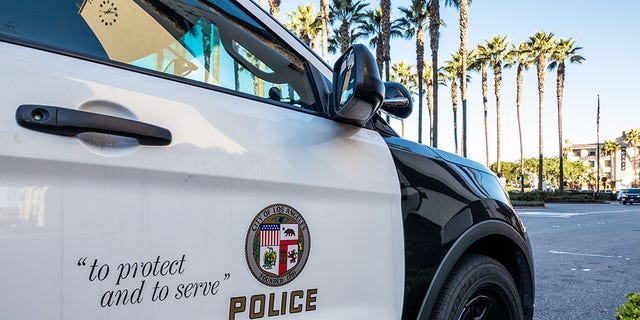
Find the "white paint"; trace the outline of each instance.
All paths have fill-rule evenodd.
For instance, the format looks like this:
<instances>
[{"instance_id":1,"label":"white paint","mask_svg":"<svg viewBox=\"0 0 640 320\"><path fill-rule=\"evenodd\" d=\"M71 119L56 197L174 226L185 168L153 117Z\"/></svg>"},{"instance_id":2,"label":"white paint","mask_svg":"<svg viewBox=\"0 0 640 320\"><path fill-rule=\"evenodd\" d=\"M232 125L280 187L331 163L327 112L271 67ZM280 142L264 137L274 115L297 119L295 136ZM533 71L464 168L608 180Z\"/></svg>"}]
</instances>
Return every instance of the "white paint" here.
<instances>
[{"instance_id":1,"label":"white paint","mask_svg":"<svg viewBox=\"0 0 640 320\"><path fill-rule=\"evenodd\" d=\"M0 42L0 166L3 170L0 179L0 254L3 258L0 297L3 319L228 319L230 297L318 288L316 311L278 317L313 319L399 319L402 311L404 263L403 240L398 177L389 150L378 133L309 114L151 76ZM22 104L41 104L74 108L101 100L126 108L141 121L168 128L176 139L169 147L140 147L116 157L92 151L75 138L51 135L21 128L15 121L15 109ZM244 257L245 239L252 220L262 208L275 203L285 203L297 209L306 219L311 237L310 256L300 276L282 288L266 287L255 280L249 271ZM184 273L162 277L130 278L115 285L118 264L180 259L184 254ZM141 304L100 308L100 298L108 290L141 288L144 279L144 300ZM181 300L172 298L180 283L219 280L218 295ZM89 281L91 266L97 260L97 266L109 264L110 272L104 281ZM151 302L151 293L157 280L171 289L165 302ZM292 38L283 28L277 32ZM255 11L256 5L242 0ZM22 192L30 188L41 192ZM318 65L326 74L327 66ZM302 50L300 43L292 47Z\"/></svg>"},{"instance_id":2,"label":"white paint","mask_svg":"<svg viewBox=\"0 0 640 320\"><path fill-rule=\"evenodd\" d=\"M553 254L568 255L580 256L591 257L610 258L614 258L621 259L630 260L629 258L625 258L621 256L605 255L594 254L576 253L557 251L548 251Z\"/></svg>"}]
</instances>

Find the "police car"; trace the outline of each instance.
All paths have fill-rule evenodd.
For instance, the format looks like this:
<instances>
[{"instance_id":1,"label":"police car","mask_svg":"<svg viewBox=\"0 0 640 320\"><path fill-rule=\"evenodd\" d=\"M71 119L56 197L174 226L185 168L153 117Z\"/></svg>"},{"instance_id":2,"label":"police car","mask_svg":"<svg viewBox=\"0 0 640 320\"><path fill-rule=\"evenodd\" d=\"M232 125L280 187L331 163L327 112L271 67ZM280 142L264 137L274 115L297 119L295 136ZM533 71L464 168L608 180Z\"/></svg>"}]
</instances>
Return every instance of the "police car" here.
<instances>
[{"instance_id":1,"label":"police car","mask_svg":"<svg viewBox=\"0 0 640 320\"><path fill-rule=\"evenodd\" d=\"M0 109L0 312L5 319L532 319L534 301L533 263L526 231L495 175L479 164L433 148L402 140L376 112L380 109L399 118L411 113L411 97L402 85L381 82L372 56L364 46L352 46L332 68L250 0L34 0L4 2L0 11Z\"/></svg>"}]
</instances>

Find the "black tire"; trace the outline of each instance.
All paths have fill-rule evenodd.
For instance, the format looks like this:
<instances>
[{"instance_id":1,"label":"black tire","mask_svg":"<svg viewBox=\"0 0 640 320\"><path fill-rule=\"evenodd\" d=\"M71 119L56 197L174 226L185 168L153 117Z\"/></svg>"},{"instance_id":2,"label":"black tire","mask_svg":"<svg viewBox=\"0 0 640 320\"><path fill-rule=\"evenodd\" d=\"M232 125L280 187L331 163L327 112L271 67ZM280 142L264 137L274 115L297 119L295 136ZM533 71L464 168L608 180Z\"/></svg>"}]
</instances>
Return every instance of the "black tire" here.
<instances>
[{"instance_id":1,"label":"black tire","mask_svg":"<svg viewBox=\"0 0 640 320\"><path fill-rule=\"evenodd\" d=\"M624 201L622 201L622 204L624 205L628 204Z\"/></svg>"},{"instance_id":2,"label":"black tire","mask_svg":"<svg viewBox=\"0 0 640 320\"><path fill-rule=\"evenodd\" d=\"M519 320L524 319L521 301L516 285L510 274L497 260L483 255L470 254L463 257L456 265L448 277L438 297L431 319L443 320L492 319L504 319Z\"/></svg>"}]
</instances>

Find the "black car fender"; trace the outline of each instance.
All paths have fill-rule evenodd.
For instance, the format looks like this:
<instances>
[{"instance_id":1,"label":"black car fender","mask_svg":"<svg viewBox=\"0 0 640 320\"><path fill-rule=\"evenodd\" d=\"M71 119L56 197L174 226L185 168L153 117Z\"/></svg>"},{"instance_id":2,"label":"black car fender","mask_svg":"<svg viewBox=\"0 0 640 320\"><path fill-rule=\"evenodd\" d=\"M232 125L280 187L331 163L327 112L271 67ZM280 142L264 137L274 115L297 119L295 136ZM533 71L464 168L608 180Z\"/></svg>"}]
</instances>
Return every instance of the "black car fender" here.
<instances>
[{"instance_id":1,"label":"black car fender","mask_svg":"<svg viewBox=\"0 0 640 320\"><path fill-rule=\"evenodd\" d=\"M475 246L480 243L485 239L491 238L503 240L507 240L519 249L517 257L517 270L507 267L512 272L516 272L516 278L519 278L518 284L519 290L525 294L522 301L525 318L531 319L533 314L533 299L534 295L533 288L533 261L530 255L531 249L527 240L511 226L504 221L496 220L488 220L477 223L468 229L456 240L448 251L437 269L435 274L430 284L417 319L428 319L436 302L439 293L449 274L459 260L465 253L474 252L481 249Z\"/></svg>"}]
</instances>

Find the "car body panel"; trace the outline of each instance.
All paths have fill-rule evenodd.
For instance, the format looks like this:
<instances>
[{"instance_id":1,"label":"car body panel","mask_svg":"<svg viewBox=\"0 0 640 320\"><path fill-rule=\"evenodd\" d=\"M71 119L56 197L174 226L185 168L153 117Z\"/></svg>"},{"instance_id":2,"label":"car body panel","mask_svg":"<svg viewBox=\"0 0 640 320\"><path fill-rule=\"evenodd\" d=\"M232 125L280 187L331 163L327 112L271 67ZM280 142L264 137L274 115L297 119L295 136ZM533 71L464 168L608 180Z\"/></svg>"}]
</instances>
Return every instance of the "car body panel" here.
<instances>
[{"instance_id":1,"label":"car body panel","mask_svg":"<svg viewBox=\"0 0 640 320\"><path fill-rule=\"evenodd\" d=\"M401 311L403 262L399 188L393 162L385 143L376 132L236 95L41 50L0 42L0 91L4 99L0 102L0 167L3 173L0 179L0 252L7 258L0 279L6 289L0 292L2 314L13 319L78 319L185 318L196 319L228 317L231 297L274 296L278 310L285 291L294 300L294 292L316 290L311 305L317 307L304 313L304 318L353 318L386 319L398 317ZM270 288L258 282L248 270L245 246L250 223L265 207L279 203L294 207L306 219L311 237L310 256L303 271L289 285ZM173 143L166 147L144 147L127 138L89 134L78 137L63 137L25 129L16 123L15 110L22 104L51 105L133 119L167 128L173 135ZM125 264L152 263L156 261L181 261L182 273L118 279ZM178 292L181 283L218 283L210 295L187 298ZM125 289L132 294L139 289L135 302L111 304L110 294ZM170 290L165 302L152 298L165 284ZM249 317L247 310L237 317ZM282 318L296 317L287 312Z\"/></svg>"}]
</instances>

